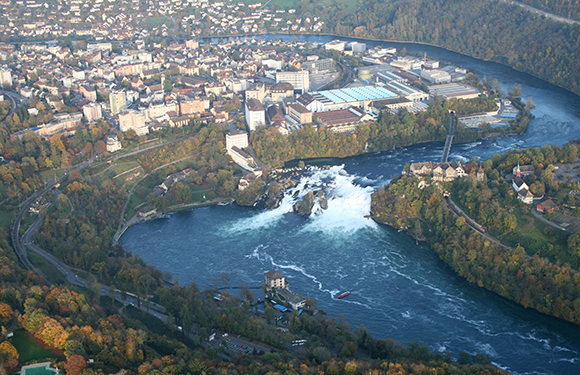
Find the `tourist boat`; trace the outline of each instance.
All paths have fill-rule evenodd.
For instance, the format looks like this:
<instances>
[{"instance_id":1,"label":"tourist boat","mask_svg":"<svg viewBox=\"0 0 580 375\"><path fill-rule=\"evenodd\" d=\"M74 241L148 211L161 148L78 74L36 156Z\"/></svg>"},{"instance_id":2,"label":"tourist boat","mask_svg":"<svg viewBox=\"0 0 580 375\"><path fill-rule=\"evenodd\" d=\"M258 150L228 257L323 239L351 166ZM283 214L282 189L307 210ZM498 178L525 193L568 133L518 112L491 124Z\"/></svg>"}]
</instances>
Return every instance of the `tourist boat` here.
<instances>
[{"instance_id":1,"label":"tourist boat","mask_svg":"<svg viewBox=\"0 0 580 375\"><path fill-rule=\"evenodd\" d=\"M346 292L345 292L339 295L338 298L340 299L345 297L351 294L351 293L352 292L348 291Z\"/></svg>"}]
</instances>

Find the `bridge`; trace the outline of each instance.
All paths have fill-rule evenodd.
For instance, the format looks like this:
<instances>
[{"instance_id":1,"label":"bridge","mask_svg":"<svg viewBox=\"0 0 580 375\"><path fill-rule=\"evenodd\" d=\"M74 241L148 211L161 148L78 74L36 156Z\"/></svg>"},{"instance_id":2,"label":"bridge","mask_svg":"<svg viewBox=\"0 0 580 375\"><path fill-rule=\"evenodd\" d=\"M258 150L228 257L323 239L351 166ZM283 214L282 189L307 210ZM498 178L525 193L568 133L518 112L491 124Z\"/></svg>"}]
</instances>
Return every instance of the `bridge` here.
<instances>
[{"instance_id":1,"label":"bridge","mask_svg":"<svg viewBox=\"0 0 580 375\"><path fill-rule=\"evenodd\" d=\"M447 162L448 161L449 153L451 148L454 135L454 131L456 127L457 122L457 118L456 114L452 110L451 115L451 124L449 132L448 136L447 134L445 145L443 150L443 154L441 159L441 163Z\"/></svg>"}]
</instances>

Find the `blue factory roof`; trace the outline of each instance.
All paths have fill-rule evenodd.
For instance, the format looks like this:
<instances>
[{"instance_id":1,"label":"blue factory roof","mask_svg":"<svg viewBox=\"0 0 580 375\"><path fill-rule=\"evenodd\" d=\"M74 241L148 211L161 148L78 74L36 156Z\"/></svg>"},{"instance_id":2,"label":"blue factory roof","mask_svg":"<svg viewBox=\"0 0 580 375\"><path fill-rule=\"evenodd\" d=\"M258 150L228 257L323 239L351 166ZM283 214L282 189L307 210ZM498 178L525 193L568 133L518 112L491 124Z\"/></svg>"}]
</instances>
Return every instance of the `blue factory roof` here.
<instances>
[{"instance_id":1,"label":"blue factory roof","mask_svg":"<svg viewBox=\"0 0 580 375\"><path fill-rule=\"evenodd\" d=\"M332 103L359 102L366 100L373 100L390 98L399 96L394 93L382 87L368 86L361 86L359 87L330 90L313 93L312 96L323 103L327 104Z\"/></svg>"},{"instance_id":2,"label":"blue factory roof","mask_svg":"<svg viewBox=\"0 0 580 375\"><path fill-rule=\"evenodd\" d=\"M281 305L277 304L273 306L275 308L283 312L287 310L287 308Z\"/></svg>"}]
</instances>

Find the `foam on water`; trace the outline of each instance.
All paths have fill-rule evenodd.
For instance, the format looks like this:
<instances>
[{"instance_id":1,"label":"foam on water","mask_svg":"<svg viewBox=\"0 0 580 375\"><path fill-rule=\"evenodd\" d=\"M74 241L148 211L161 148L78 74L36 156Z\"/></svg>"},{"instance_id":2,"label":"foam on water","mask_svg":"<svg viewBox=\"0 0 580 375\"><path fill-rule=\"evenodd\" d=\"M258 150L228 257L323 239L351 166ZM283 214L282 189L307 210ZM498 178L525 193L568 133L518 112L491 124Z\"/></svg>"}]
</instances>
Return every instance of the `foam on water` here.
<instances>
[{"instance_id":1,"label":"foam on water","mask_svg":"<svg viewBox=\"0 0 580 375\"><path fill-rule=\"evenodd\" d=\"M326 234L337 234L352 233L364 228L377 228L377 224L368 217L370 211L371 195L374 189L371 186L363 187L355 183L357 176L347 174L342 165L338 168L330 168L323 176L331 178L332 182L324 189L328 204L327 210L321 210L311 216L311 221L301 230L307 232L322 232ZM366 182L371 182L366 176Z\"/></svg>"}]
</instances>

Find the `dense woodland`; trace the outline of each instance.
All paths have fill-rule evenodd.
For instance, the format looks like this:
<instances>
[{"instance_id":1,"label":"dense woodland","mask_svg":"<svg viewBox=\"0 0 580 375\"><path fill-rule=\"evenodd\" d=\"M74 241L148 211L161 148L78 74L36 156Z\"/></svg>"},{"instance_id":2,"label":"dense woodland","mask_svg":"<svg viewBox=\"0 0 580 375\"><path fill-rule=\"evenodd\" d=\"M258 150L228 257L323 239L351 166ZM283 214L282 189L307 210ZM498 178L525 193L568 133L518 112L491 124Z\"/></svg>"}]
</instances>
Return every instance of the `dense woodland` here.
<instances>
[{"instance_id":1,"label":"dense woodland","mask_svg":"<svg viewBox=\"0 0 580 375\"><path fill-rule=\"evenodd\" d=\"M424 188L419 188L419 178L405 175L373 194L372 211L377 221L407 230L417 238L426 240L439 256L459 274L471 282L511 299L524 306L580 324L580 254L575 247L575 234L562 234L557 230L547 226L538 226L529 212L530 208L517 200L511 189L511 178L504 179L518 163L536 165L536 175L528 177L527 181L538 194L544 194L564 201L570 190L570 183L563 186L553 179L554 164L562 162L575 162L578 154L578 145L571 144L561 147L545 147L512 152L502 155L495 155L482 165L488 178L488 182L477 182L474 173L480 164L473 160L467 168L473 173L464 179L458 179L450 183L428 185ZM485 227L489 233L512 245L514 250L506 249L488 240L474 231L460 218L450 211L443 197L444 191L448 191L451 198L477 222ZM426 177L427 184L432 182Z\"/></svg>"},{"instance_id":2,"label":"dense woodland","mask_svg":"<svg viewBox=\"0 0 580 375\"><path fill-rule=\"evenodd\" d=\"M362 3L362 10L353 13L340 3L337 7L319 6L309 0L304 0L297 3L297 13L304 15L320 15L326 23L325 32L343 36L416 42L432 44L478 58L495 61L508 65L520 71L526 72L580 94L580 72L577 68L577 61L580 61L580 26L557 22L531 12L519 6L500 1L475 1L445 0L391 1L387 2L372 0ZM578 4L562 1L562 6L577 14L579 10ZM545 6L552 8L552 2Z\"/></svg>"}]
</instances>

